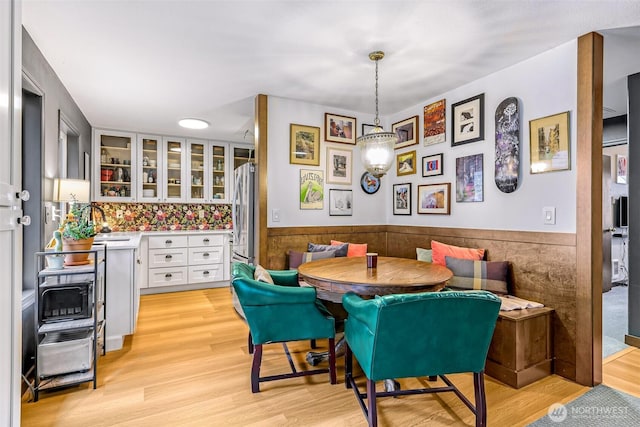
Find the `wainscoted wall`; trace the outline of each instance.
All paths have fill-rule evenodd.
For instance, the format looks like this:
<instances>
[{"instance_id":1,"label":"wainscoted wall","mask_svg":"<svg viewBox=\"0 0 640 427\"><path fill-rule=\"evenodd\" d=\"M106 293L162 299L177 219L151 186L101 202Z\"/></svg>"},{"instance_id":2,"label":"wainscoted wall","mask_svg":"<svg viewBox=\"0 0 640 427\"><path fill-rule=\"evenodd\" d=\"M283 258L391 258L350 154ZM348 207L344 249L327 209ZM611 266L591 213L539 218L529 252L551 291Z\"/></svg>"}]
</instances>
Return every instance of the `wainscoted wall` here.
<instances>
[{"instance_id":1,"label":"wainscoted wall","mask_svg":"<svg viewBox=\"0 0 640 427\"><path fill-rule=\"evenodd\" d=\"M231 204L210 204L126 203L95 203L104 210L109 225L113 231L156 231L179 230L216 230L232 228L231 209Z\"/></svg>"},{"instance_id":2,"label":"wainscoted wall","mask_svg":"<svg viewBox=\"0 0 640 427\"><path fill-rule=\"evenodd\" d=\"M329 243L331 239L369 244L369 250L377 252L381 255L415 258L415 247L430 248L431 239L454 245L487 249L487 260L501 261L506 260L511 262L511 293L523 298L541 302L547 306L555 309L553 324L554 336L555 373L572 380L576 380L576 235L569 233L549 233L494 230L381 225L375 226L315 227L267 228L268 259L260 262L269 268L280 269L286 267L286 253L290 250L304 250L308 242Z\"/></svg>"}]
</instances>

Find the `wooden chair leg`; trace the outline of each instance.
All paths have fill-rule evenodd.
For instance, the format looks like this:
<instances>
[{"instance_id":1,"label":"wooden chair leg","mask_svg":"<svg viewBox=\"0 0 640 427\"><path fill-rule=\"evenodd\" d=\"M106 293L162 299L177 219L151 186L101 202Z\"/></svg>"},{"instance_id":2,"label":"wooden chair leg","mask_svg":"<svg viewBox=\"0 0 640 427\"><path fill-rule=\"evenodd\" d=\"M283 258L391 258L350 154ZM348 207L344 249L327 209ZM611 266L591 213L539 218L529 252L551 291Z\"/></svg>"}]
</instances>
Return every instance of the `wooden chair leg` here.
<instances>
[{"instance_id":1,"label":"wooden chair leg","mask_svg":"<svg viewBox=\"0 0 640 427\"><path fill-rule=\"evenodd\" d=\"M476 411L476 427L486 427L486 420L487 416L486 411L486 401L485 390L484 375L483 371L473 374L474 378L475 403Z\"/></svg>"},{"instance_id":2,"label":"wooden chair leg","mask_svg":"<svg viewBox=\"0 0 640 427\"><path fill-rule=\"evenodd\" d=\"M336 365L335 342L335 338L331 338L328 340L329 348L329 364L330 384L337 384Z\"/></svg>"},{"instance_id":3,"label":"wooden chair leg","mask_svg":"<svg viewBox=\"0 0 640 427\"><path fill-rule=\"evenodd\" d=\"M251 332L249 332L248 337L248 350L249 354L253 354L254 352L254 345L253 345Z\"/></svg>"},{"instance_id":4,"label":"wooden chair leg","mask_svg":"<svg viewBox=\"0 0 640 427\"><path fill-rule=\"evenodd\" d=\"M377 427L377 414L376 397L375 382L367 378L367 385L368 413L368 423L370 427Z\"/></svg>"},{"instance_id":5,"label":"wooden chair leg","mask_svg":"<svg viewBox=\"0 0 640 427\"><path fill-rule=\"evenodd\" d=\"M345 375L345 385L347 389L353 388L351 386L350 379L352 376L353 359L351 350L348 344L347 345L345 341L344 347L345 353L344 351L345 359L345 369L344 367Z\"/></svg>"},{"instance_id":6,"label":"wooden chair leg","mask_svg":"<svg viewBox=\"0 0 640 427\"><path fill-rule=\"evenodd\" d=\"M251 374L251 385L253 393L259 393L259 380L261 361L262 357L263 345L261 344L255 345L253 354L253 358Z\"/></svg>"}]
</instances>

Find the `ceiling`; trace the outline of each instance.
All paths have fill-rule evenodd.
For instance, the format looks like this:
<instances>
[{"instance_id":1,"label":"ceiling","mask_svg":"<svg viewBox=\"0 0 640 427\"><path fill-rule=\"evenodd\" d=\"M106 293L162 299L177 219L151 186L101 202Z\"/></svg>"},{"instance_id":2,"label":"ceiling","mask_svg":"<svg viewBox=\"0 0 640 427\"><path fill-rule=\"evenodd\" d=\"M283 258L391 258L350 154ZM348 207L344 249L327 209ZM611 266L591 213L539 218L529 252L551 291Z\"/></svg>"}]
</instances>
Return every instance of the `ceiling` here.
<instances>
[{"instance_id":1,"label":"ceiling","mask_svg":"<svg viewBox=\"0 0 640 427\"><path fill-rule=\"evenodd\" d=\"M260 0L156 0L23 0L23 24L90 122L95 127L249 142L246 130L253 131L253 98L259 93L306 101L363 113L374 113L374 65L368 58L369 51L384 50L387 56L380 64L380 115L389 115L569 41L589 31L640 25L640 1L550 1L538 0L466 1ZM188 131L177 126L178 118L197 117L209 121L212 126L203 131Z\"/></svg>"}]
</instances>

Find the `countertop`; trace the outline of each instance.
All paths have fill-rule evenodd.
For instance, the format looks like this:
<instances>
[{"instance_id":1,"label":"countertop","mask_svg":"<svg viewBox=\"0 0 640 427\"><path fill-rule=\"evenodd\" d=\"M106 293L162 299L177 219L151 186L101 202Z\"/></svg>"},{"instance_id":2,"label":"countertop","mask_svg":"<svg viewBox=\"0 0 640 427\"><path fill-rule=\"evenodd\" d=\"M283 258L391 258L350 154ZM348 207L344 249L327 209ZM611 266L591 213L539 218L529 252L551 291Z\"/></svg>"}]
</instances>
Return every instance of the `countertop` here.
<instances>
[{"instance_id":1,"label":"countertop","mask_svg":"<svg viewBox=\"0 0 640 427\"><path fill-rule=\"evenodd\" d=\"M231 234L231 230L180 230L178 231L165 231L123 232L101 233L95 236L94 241L96 243L105 243L108 249L135 249L140 247L140 241L143 236L179 235L216 234Z\"/></svg>"}]
</instances>

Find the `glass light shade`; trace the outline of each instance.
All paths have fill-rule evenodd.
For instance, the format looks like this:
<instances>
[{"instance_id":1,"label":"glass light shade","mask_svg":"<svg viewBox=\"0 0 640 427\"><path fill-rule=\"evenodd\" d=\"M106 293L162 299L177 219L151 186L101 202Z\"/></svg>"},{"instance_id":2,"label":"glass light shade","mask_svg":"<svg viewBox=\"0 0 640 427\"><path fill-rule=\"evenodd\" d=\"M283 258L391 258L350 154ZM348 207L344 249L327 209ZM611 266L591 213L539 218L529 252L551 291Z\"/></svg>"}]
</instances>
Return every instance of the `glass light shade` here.
<instances>
[{"instance_id":1,"label":"glass light shade","mask_svg":"<svg viewBox=\"0 0 640 427\"><path fill-rule=\"evenodd\" d=\"M90 202L90 181L77 179L54 179L54 188L53 201L58 202L70 202L74 200L78 202Z\"/></svg>"},{"instance_id":2,"label":"glass light shade","mask_svg":"<svg viewBox=\"0 0 640 427\"><path fill-rule=\"evenodd\" d=\"M191 118L184 118L186 119L181 119L178 123L180 126L185 128L192 129L204 129L208 127L209 127L209 123L206 121L201 119Z\"/></svg>"},{"instance_id":3,"label":"glass light shade","mask_svg":"<svg viewBox=\"0 0 640 427\"><path fill-rule=\"evenodd\" d=\"M391 132L386 132L380 127L375 127L371 132L357 139L357 144L360 149L361 155L361 160L366 170L376 177L379 178L385 174L391 167L394 161L394 147L398 140L397 135Z\"/></svg>"}]
</instances>

